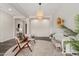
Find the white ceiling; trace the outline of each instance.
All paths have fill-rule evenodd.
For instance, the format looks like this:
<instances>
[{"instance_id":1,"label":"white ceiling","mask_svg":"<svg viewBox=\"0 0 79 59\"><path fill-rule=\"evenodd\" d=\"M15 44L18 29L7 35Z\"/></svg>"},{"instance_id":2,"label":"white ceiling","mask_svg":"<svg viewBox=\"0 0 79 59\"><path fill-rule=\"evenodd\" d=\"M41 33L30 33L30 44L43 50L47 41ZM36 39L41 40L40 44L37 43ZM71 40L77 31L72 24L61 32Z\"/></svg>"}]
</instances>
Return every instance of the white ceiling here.
<instances>
[{"instance_id":1,"label":"white ceiling","mask_svg":"<svg viewBox=\"0 0 79 59\"><path fill-rule=\"evenodd\" d=\"M36 10L37 10L39 6L38 3L6 3L6 4L4 3L0 3L0 10L4 11L13 16L25 16L26 17L31 16L35 16L36 14ZM44 15L47 16L53 16L56 12L57 14L57 12L61 7L63 5L56 3L58 4L54 3L50 4L52 3L49 4L45 3L46 4L42 3L42 7L44 11ZM13 10L11 11L7 10L10 8Z\"/></svg>"},{"instance_id":2,"label":"white ceiling","mask_svg":"<svg viewBox=\"0 0 79 59\"><path fill-rule=\"evenodd\" d=\"M36 15L36 12L39 6L36 2L36 4L34 3L35 4L31 3L27 4L29 3L24 4L26 3L21 3L17 4L9 4L12 5L18 10L26 16L32 16ZM44 11L44 14L48 16L49 15L51 15L55 13L60 6L60 4L42 4L42 7Z\"/></svg>"},{"instance_id":3,"label":"white ceiling","mask_svg":"<svg viewBox=\"0 0 79 59\"><path fill-rule=\"evenodd\" d=\"M36 12L39 7L39 4L38 3L0 3L0 10L5 12L11 15L11 16L15 16L15 17L29 17L29 16L36 16ZM43 9L44 13L45 16L52 16L52 17L55 16L55 14L58 14L58 12L60 12L60 10L62 10L63 7L65 9L67 7L67 9L71 8L72 7L73 8L73 7L78 7L79 4L75 4L75 3L74 4L68 4L68 3L42 3L41 7L42 6L42 9ZM9 11L8 9L12 9L12 11ZM71 6L68 8L68 6ZM64 7L65 7L65 8ZM75 9L76 9L76 8ZM67 10L66 10L67 11ZM69 10L68 11L69 11Z\"/></svg>"},{"instance_id":4,"label":"white ceiling","mask_svg":"<svg viewBox=\"0 0 79 59\"><path fill-rule=\"evenodd\" d=\"M7 13L12 16L22 16L22 14L15 9L16 8L11 7L11 5L4 3L0 3L0 11L2 11ZM9 9L12 9L12 11L9 11Z\"/></svg>"}]
</instances>

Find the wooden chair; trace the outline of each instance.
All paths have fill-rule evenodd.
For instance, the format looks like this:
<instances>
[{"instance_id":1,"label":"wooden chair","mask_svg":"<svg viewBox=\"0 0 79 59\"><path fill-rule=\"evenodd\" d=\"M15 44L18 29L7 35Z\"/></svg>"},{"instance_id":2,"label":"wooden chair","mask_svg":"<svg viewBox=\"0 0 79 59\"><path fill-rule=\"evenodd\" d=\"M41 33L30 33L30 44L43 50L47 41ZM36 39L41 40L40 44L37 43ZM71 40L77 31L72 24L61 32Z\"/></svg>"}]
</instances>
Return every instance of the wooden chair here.
<instances>
[{"instance_id":1,"label":"wooden chair","mask_svg":"<svg viewBox=\"0 0 79 59\"><path fill-rule=\"evenodd\" d=\"M16 37L15 39L17 44L13 50L12 52L13 52L18 48L20 49L16 52L15 57L22 49L26 48L30 48L29 49L32 53L32 50L29 45L30 40L28 40L28 37L24 37L24 40L20 41L19 38Z\"/></svg>"}]
</instances>

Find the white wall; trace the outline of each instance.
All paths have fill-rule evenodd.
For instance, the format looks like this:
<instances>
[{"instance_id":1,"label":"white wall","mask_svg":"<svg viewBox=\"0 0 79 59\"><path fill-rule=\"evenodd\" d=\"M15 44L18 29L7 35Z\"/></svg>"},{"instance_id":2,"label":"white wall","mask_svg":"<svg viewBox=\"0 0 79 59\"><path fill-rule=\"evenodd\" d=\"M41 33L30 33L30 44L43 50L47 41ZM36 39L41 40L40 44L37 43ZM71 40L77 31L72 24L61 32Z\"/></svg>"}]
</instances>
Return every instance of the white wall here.
<instances>
[{"instance_id":1,"label":"white wall","mask_svg":"<svg viewBox=\"0 0 79 59\"><path fill-rule=\"evenodd\" d=\"M47 20L42 19L44 20L31 20L31 34L39 37L48 37L50 35L51 29L50 24L50 20L45 19Z\"/></svg>"},{"instance_id":2,"label":"white wall","mask_svg":"<svg viewBox=\"0 0 79 59\"><path fill-rule=\"evenodd\" d=\"M2 42L13 38L14 36L14 22L13 17L8 14L4 12L0 11L0 42Z\"/></svg>"},{"instance_id":3,"label":"white wall","mask_svg":"<svg viewBox=\"0 0 79 59\"><path fill-rule=\"evenodd\" d=\"M70 28L70 29L75 30L75 21L74 20L76 15L79 14L79 4L75 3L76 4L72 4L64 3L66 4L61 4L61 8L58 8L58 10L56 14L55 15L54 20L56 20L57 16L61 16L65 21L65 25Z\"/></svg>"}]
</instances>

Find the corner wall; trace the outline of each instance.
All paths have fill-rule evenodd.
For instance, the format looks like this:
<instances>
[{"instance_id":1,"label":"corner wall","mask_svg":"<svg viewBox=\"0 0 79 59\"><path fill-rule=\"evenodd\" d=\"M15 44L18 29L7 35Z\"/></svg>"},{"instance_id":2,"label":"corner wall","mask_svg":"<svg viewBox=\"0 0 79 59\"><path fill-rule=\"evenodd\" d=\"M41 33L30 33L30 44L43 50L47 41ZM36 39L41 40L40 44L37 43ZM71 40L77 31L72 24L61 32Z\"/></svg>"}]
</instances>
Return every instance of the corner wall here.
<instances>
[{"instance_id":1,"label":"corner wall","mask_svg":"<svg viewBox=\"0 0 79 59\"><path fill-rule=\"evenodd\" d=\"M2 11L0 11L0 42L4 42L4 41L12 39L14 36L14 22L13 17L6 13Z\"/></svg>"}]
</instances>

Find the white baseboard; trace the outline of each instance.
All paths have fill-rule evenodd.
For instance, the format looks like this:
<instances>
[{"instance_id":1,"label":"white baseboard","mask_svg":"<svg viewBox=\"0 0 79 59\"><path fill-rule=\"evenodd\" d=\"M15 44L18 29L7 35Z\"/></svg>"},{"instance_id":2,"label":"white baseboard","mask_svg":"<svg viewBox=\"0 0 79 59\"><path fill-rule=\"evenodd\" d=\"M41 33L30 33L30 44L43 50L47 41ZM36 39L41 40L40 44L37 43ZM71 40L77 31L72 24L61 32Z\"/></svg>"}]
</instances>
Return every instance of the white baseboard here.
<instances>
[{"instance_id":1,"label":"white baseboard","mask_svg":"<svg viewBox=\"0 0 79 59\"><path fill-rule=\"evenodd\" d=\"M0 42L4 42L8 40L14 39L15 38L11 38L4 40L0 40Z\"/></svg>"}]
</instances>

